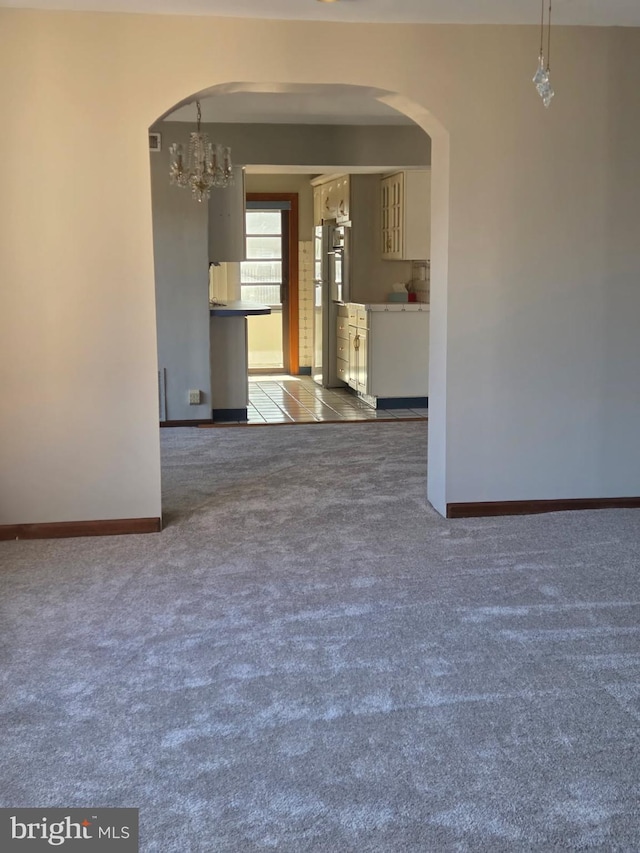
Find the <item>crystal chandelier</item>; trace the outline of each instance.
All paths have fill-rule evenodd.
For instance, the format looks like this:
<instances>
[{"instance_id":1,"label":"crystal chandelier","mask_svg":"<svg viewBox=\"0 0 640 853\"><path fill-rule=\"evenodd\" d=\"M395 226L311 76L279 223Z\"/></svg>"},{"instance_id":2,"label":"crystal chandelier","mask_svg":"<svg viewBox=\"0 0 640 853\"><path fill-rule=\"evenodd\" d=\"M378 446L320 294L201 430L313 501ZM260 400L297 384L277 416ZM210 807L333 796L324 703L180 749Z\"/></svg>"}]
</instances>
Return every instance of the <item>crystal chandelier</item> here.
<instances>
[{"instance_id":1,"label":"crystal chandelier","mask_svg":"<svg viewBox=\"0 0 640 853\"><path fill-rule=\"evenodd\" d=\"M209 198L212 187L224 188L233 184L233 176L230 147L211 142L207 133L201 133L201 103L196 100L197 114L197 130L191 133L185 160L185 146L181 143L173 143L170 147L170 183L184 188L191 187L193 198L200 202Z\"/></svg>"},{"instance_id":2,"label":"crystal chandelier","mask_svg":"<svg viewBox=\"0 0 640 853\"><path fill-rule=\"evenodd\" d=\"M547 28L547 48L546 65L544 54L544 18L545 0L541 0L541 21L540 44L538 67L534 76L533 81L545 107L548 108L555 93L550 81L550 49L551 27L552 0L549 0L549 10Z\"/></svg>"}]
</instances>

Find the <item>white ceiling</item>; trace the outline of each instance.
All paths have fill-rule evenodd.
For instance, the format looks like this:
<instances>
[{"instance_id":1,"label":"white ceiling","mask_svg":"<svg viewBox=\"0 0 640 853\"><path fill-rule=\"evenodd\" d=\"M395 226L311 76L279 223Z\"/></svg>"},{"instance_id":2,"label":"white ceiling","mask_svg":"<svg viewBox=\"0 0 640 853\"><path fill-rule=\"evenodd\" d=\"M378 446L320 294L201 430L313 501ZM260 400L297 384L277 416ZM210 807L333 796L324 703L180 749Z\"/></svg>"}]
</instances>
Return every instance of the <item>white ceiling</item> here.
<instances>
[{"instance_id":1,"label":"white ceiling","mask_svg":"<svg viewBox=\"0 0 640 853\"><path fill-rule=\"evenodd\" d=\"M201 96L202 121L220 123L324 124L333 125L392 125L413 124L409 118L361 91L342 86L327 87L324 92L286 93L258 92L240 92L216 94L211 97ZM195 123L196 113L195 105L191 103L176 110L166 117L166 121L179 121Z\"/></svg>"},{"instance_id":2,"label":"white ceiling","mask_svg":"<svg viewBox=\"0 0 640 853\"><path fill-rule=\"evenodd\" d=\"M0 0L0 6L23 8L80 10L239 17L294 20L316 20L352 22L463 23L484 23L507 24L538 23L540 15L540 0L341 0L337 2L325 3L314 0ZM640 26L640 0L553 0L553 16L555 23L600 26Z\"/></svg>"}]
</instances>

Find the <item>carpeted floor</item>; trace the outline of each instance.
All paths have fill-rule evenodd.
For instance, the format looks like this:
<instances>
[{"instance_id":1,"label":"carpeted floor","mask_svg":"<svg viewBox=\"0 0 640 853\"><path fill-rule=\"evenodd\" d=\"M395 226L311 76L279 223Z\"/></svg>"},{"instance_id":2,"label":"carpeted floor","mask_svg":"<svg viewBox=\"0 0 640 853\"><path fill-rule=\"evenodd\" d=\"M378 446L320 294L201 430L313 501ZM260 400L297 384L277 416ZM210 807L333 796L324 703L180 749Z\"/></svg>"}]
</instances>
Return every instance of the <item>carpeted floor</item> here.
<instances>
[{"instance_id":1,"label":"carpeted floor","mask_svg":"<svg viewBox=\"0 0 640 853\"><path fill-rule=\"evenodd\" d=\"M139 806L142 852L193 853L424 851L640 851L640 594L640 512L627 510L461 521L445 521L426 504L426 423L162 430L166 527L162 535L0 543L2 690L0 698L0 806Z\"/></svg>"}]
</instances>

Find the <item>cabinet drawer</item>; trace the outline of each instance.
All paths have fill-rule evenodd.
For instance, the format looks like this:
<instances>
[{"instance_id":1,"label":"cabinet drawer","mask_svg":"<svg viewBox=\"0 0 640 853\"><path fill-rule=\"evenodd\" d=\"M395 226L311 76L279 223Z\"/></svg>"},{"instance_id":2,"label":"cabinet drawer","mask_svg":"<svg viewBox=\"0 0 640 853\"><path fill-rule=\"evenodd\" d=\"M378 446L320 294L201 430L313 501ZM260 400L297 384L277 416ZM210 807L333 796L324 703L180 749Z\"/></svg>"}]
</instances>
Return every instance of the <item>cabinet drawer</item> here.
<instances>
[{"instance_id":1,"label":"cabinet drawer","mask_svg":"<svg viewBox=\"0 0 640 853\"><path fill-rule=\"evenodd\" d=\"M339 355L336 362L337 374L338 379L347 383L349 379L349 365L347 360L343 358ZM348 347L347 350L348 353Z\"/></svg>"},{"instance_id":2,"label":"cabinet drawer","mask_svg":"<svg viewBox=\"0 0 640 853\"><path fill-rule=\"evenodd\" d=\"M355 326L357 325L358 307L356 304L348 304L348 317L349 325Z\"/></svg>"},{"instance_id":3,"label":"cabinet drawer","mask_svg":"<svg viewBox=\"0 0 640 853\"><path fill-rule=\"evenodd\" d=\"M363 308L358 308L357 311L356 323L359 328L368 328L368 312Z\"/></svg>"},{"instance_id":4,"label":"cabinet drawer","mask_svg":"<svg viewBox=\"0 0 640 853\"><path fill-rule=\"evenodd\" d=\"M338 304L337 309L337 316L347 318L349 317L349 308L348 304Z\"/></svg>"},{"instance_id":5,"label":"cabinet drawer","mask_svg":"<svg viewBox=\"0 0 640 853\"><path fill-rule=\"evenodd\" d=\"M347 335L347 338L339 338L336 342L336 354L338 359L343 359L348 362L349 354L349 340Z\"/></svg>"},{"instance_id":6,"label":"cabinet drawer","mask_svg":"<svg viewBox=\"0 0 640 853\"><path fill-rule=\"evenodd\" d=\"M348 317L338 317L336 327L336 335L338 339L346 339L348 342L349 330L349 324Z\"/></svg>"}]
</instances>

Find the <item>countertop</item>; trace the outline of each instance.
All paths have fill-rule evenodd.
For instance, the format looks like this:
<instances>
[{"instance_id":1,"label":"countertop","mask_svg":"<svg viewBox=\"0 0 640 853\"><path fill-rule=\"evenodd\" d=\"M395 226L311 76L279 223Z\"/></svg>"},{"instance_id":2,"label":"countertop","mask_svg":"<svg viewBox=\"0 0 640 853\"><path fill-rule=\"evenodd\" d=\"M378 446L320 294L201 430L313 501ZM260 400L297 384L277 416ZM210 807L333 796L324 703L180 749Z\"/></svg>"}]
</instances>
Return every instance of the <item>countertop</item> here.
<instances>
[{"instance_id":1,"label":"countertop","mask_svg":"<svg viewBox=\"0 0 640 853\"><path fill-rule=\"evenodd\" d=\"M358 305L368 311L385 312L430 312L430 306L428 303L410 302L394 302L388 303L353 303Z\"/></svg>"},{"instance_id":2,"label":"countertop","mask_svg":"<svg viewBox=\"0 0 640 853\"><path fill-rule=\"evenodd\" d=\"M266 305L245 301L238 300L236 301L230 301L224 304L222 303L214 304L210 303L210 316L221 317L231 317L255 315L263 315L271 313L271 308Z\"/></svg>"}]
</instances>

